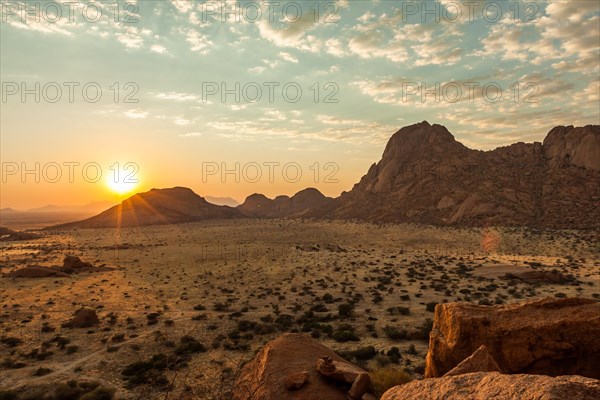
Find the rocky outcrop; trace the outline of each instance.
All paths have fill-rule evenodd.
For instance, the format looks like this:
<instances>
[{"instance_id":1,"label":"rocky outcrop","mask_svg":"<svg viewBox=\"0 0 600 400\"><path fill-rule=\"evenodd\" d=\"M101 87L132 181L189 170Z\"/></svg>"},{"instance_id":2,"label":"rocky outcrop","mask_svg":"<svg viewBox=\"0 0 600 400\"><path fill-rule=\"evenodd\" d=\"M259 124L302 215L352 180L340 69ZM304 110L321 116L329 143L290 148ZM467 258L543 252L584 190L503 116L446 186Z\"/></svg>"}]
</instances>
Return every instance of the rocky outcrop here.
<instances>
[{"instance_id":1,"label":"rocky outcrop","mask_svg":"<svg viewBox=\"0 0 600 400\"><path fill-rule=\"evenodd\" d=\"M252 217L269 218L292 217L301 217L308 211L328 205L332 200L331 198L324 196L321 192L314 188L308 188L296 193L293 197L283 196L278 196L274 199L270 199L261 194L254 194L246 198L243 204L237 207L246 215Z\"/></svg>"},{"instance_id":2,"label":"rocky outcrop","mask_svg":"<svg viewBox=\"0 0 600 400\"><path fill-rule=\"evenodd\" d=\"M442 376L454 368L482 345L486 346L490 354L504 373L513 374L540 374L553 376L564 375L579 375L600 379L600 365L597 361L600 357L600 303L590 300L578 298L562 299L548 298L518 304L495 306L483 306L461 303L437 304L435 311L435 319L430 338L429 351L427 355L425 376L429 378Z\"/></svg>"},{"instance_id":3,"label":"rocky outcrop","mask_svg":"<svg viewBox=\"0 0 600 400\"><path fill-rule=\"evenodd\" d=\"M13 231L12 233L0 236L0 241L2 242L25 241L40 239L42 236L34 233L28 232L15 232Z\"/></svg>"},{"instance_id":4,"label":"rocky outcrop","mask_svg":"<svg viewBox=\"0 0 600 400\"><path fill-rule=\"evenodd\" d=\"M485 345L482 345L470 356L457 365L455 368L454 368L443 376L450 376L459 375L476 372L502 372L500 367L491 355Z\"/></svg>"},{"instance_id":5,"label":"rocky outcrop","mask_svg":"<svg viewBox=\"0 0 600 400\"><path fill-rule=\"evenodd\" d=\"M597 171L600 171L600 137L596 126L589 125L584 127L560 126L552 129L545 138L543 143L544 151L549 160L552 165L560 167L567 165L572 165Z\"/></svg>"},{"instance_id":6,"label":"rocky outcrop","mask_svg":"<svg viewBox=\"0 0 600 400\"><path fill-rule=\"evenodd\" d=\"M100 322L95 311L90 309L81 309L76 311L74 317L70 320L63 324L64 327L73 328L89 328L100 324Z\"/></svg>"},{"instance_id":7,"label":"rocky outcrop","mask_svg":"<svg viewBox=\"0 0 600 400\"><path fill-rule=\"evenodd\" d=\"M53 268L38 266L32 265L34 266L29 266L12 271L6 274L7 277L16 278L35 278L58 277L65 277L69 275L65 273Z\"/></svg>"},{"instance_id":8,"label":"rocky outcrop","mask_svg":"<svg viewBox=\"0 0 600 400\"><path fill-rule=\"evenodd\" d=\"M526 283L533 284L564 284L575 281L574 277L567 276L558 271L535 271L526 271L514 273L508 273L503 276L504 279L510 280L514 279L519 280Z\"/></svg>"},{"instance_id":9,"label":"rocky outcrop","mask_svg":"<svg viewBox=\"0 0 600 400\"><path fill-rule=\"evenodd\" d=\"M476 373L410 382L404 385L395 387L389 390L382 396L381 400L492 400L592 400L600 398L600 381L576 376L567 376L553 377L537 375L505 375L495 372L488 373Z\"/></svg>"},{"instance_id":10,"label":"rocky outcrop","mask_svg":"<svg viewBox=\"0 0 600 400\"><path fill-rule=\"evenodd\" d=\"M233 400L324 400L347 400L350 384L343 385L319 373L316 367L318 360L324 357L328 357L333 361L350 365L355 368L355 372L366 373L361 369L348 363L333 351L305 335L297 334L286 334L266 344L250 362L244 366L235 384L233 395ZM308 374L307 379L304 373Z\"/></svg>"},{"instance_id":11,"label":"rocky outcrop","mask_svg":"<svg viewBox=\"0 0 600 400\"><path fill-rule=\"evenodd\" d=\"M58 266L44 267L35 265L22 268L10 272L5 276L16 278L34 278L57 277L65 277L74 274L90 272L99 272L112 271L112 268L103 266L95 266L91 263L82 261L79 257L73 256L66 256L63 261L63 266Z\"/></svg>"},{"instance_id":12,"label":"rocky outcrop","mask_svg":"<svg viewBox=\"0 0 600 400\"><path fill-rule=\"evenodd\" d=\"M332 203L320 209L309 212L309 216L382 222L413 222L430 224L489 225L520 225L559 228L600 228L600 209L597 205L600 198L600 126L587 126L582 128L564 127L554 128L543 143L519 143L489 151L472 150L460 144L444 126L424 122L399 129L390 139L379 162L372 165L368 172L350 192L344 193Z\"/></svg>"},{"instance_id":13,"label":"rocky outcrop","mask_svg":"<svg viewBox=\"0 0 600 400\"><path fill-rule=\"evenodd\" d=\"M348 397L352 400L361 400L365 394L371 391L371 381L368 373L361 369L347 362L334 361L329 357L323 357L317 361L317 364L316 368L319 373L327 377L343 383L350 384L351 386L348 392Z\"/></svg>"}]
</instances>

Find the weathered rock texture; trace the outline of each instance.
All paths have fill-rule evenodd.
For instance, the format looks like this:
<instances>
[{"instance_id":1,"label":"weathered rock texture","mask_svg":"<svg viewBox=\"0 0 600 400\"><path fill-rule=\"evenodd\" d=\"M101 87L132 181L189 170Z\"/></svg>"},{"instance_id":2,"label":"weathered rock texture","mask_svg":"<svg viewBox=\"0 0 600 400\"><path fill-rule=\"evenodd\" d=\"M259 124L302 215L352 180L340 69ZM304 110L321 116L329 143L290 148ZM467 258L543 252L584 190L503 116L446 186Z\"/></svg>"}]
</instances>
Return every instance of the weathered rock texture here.
<instances>
[{"instance_id":1,"label":"weathered rock texture","mask_svg":"<svg viewBox=\"0 0 600 400\"><path fill-rule=\"evenodd\" d=\"M90 309L81 309L76 311L74 317L69 321L63 325L64 327L77 328L87 328L95 326L100 324L100 322L95 311Z\"/></svg>"},{"instance_id":2,"label":"weathered rock texture","mask_svg":"<svg viewBox=\"0 0 600 400\"><path fill-rule=\"evenodd\" d=\"M310 214L318 217L365 220L380 222L406 222L471 225L521 225L560 228L590 228L600 226L600 184L600 125L591 125L577 128L560 126L551 130L543 143L518 143L488 151L471 150L458 142L444 126L423 122L400 129L389 141L379 162L372 165L368 172L350 192L344 193L331 204Z\"/></svg>"},{"instance_id":3,"label":"weathered rock texture","mask_svg":"<svg viewBox=\"0 0 600 400\"><path fill-rule=\"evenodd\" d=\"M600 398L600 381L576 376L567 376L553 377L537 375L505 375L494 372L488 373L476 373L410 382L404 385L395 387L389 390L382 396L381 400L520 400L594 400Z\"/></svg>"},{"instance_id":4,"label":"weathered rock texture","mask_svg":"<svg viewBox=\"0 0 600 400\"><path fill-rule=\"evenodd\" d=\"M334 352L305 335L297 334L286 334L266 344L251 362L245 365L236 381L233 396L234 400L341 400L347 400L348 392L350 385L341 385L317 372L317 361L323 357L329 357L334 361L348 363ZM287 389L286 382L288 386L295 374L308 372L309 376L306 383L292 390ZM357 367L357 371L364 371Z\"/></svg>"},{"instance_id":5,"label":"weathered rock texture","mask_svg":"<svg viewBox=\"0 0 600 400\"><path fill-rule=\"evenodd\" d=\"M365 394L369 392L371 388L371 382L369 374L363 370L349 363L345 362L333 361L330 357L325 357L318 360L317 363L316 368L319 373L325 376L351 385L348 395L351 400L360 400L363 396Z\"/></svg>"},{"instance_id":6,"label":"weathered rock texture","mask_svg":"<svg viewBox=\"0 0 600 400\"><path fill-rule=\"evenodd\" d=\"M470 356L457 365L457 366L443 376L451 376L477 372L502 372L501 368L490 354L486 346L482 345Z\"/></svg>"},{"instance_id":7,"label":"weathered rock texture","mask_svg":"<svg viewBox=\"0 0 600 400\"><path fill-rule=\"evenodd\" d=\"M486 346L489 352L504 373L511 374L540 374L553 376L564 375L580 375L600 379L600 303L590 300L577 298L565 299L548 298L519 304L496 306L482 306L460 303L438 304L435 310L435 319L430 338L429 351L427 355L425 376L429 378L442 376L455 367L482 345Z\"/></svg>"}]
</instances>

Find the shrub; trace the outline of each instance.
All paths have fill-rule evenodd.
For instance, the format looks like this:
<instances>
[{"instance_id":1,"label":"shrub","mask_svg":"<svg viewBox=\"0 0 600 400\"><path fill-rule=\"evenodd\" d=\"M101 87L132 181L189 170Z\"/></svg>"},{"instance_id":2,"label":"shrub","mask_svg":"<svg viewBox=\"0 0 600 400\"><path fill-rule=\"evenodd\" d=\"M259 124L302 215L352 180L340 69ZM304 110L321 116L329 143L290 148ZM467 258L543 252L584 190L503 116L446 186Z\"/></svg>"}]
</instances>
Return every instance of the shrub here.
<instances>
[{"instance_id":1,"label":"shrub","mask_svg":"<svg viewBox=\"0 0 600 400\"><path fill-rule=\"evenodd\" d=\"M115 393L115 389L111 388L102 387L98 387L91 392L84 395L79 400L112 400Z\"/></svg>"},{"instance_id":2,"label":"shrub","mask_svg":"<svg viewBox=\"0 0 600 400\"><path fill-rule=\"evenodd\" d=\"M359 341L360 339L358 338L354 332L346 330L338 330L333 333L332 338L336 341L342 343L350 341Z\"/></svg>"},{"instance_id":3,"label":"shrub","mask_svg":"<svg viewBox=\"0 0 600 400\"><path fill-rule=\"evenodd\" d=\"M352 314L354 309L354 305L350 303L343 303L345 304L340 304L338 307L338 313L339 317L350 317Z\"/></svg>"},{"instance_id":4,"label":"shrub","mask_svg":"<svg viewBox=\"0 0 600 400\"><path fill-rule=\"evenodd\" d=\"M381 396L386 391L392 387L402 385L411 381L411 377L404 371L394 367L388 366L373 371L369 373L374 391L377 397Z\"/></svg>"},{"instance_id":5,"label":"shrub","mask_svg":"<svg viewBox=\"0 0 600 400\"><path fill-rule=\"evenodd\" d=\"M202 352L206 352L206 347L194 338L190 336L183 336L180 340L180 345L176 348L175 353L179 355L183 355Z\"/></svg>"},{"instance_id":6,"label":"shrub","mask_svg":"<svg viewBox=\"0 0 600 400\"><path fill-rule=\"evenodd\" d=\"M430 333L433 327L433 320L432 320L428 318L418 327L416 332L412 335L412 338L416 340L428 341Z\"/></svg>"},{"instance_id":7,"label":"shrub","mask_svg":"<svg viewBox=\"0 0 600 400\"><path fill-rule=\"evenodd\" d=\"M433 302L430 302L426 304L426 311L430 312L434 312L436 307L437 303Z\"/></svg>"},{"instance_id":8,"label":"shrub","mask_svg":"<svg viewBox=\"0 0 600 400\"><path fill-rule=\"evenodd\" d=\"M15 347L23 343L24 342L20 339L16 337L2 337L4 338L0 339L0 342L9 346L10 347Z\"/></svg>"},{"instance_id":9,"label":"shrub","mask_svg":"<svg viewBox=\"0 0 600 400\"><path fill-rule=\"evenodd\" d=\"M388 336L389 339L397 341L398 340L407 340L409 337L408 332L405 330L401 330L395 327L391 326L387 326L383 328L384 333Z\"/></svg>"},{"instance_id":10,"label":"shrub","mask_svg":"<svg viewBox=\"0 0 600 400\"><path fill-rule=\"evenodd\" d=\"M48 374L53 371L52 370L47 368L41 367L39 367L34 373L33 375L36 376L43 376Z\"/></svg>"},{"instance_id":11,"label":"shrub","mask_svg":"<svg viewBox=\"0 0 600 400\"><path fill-rule=\"evenodd\" d=\"M409 348L407 350L407 354L413 355L417 355L418 353L414 344L410 344Z\"/></svg>"},{"instance_id":12,"label":"shrub","mask_svg":"<svg viewBox=\"0 0 600 400\"><path fill-rule=\"evenodd\" d=\"M349 355L356 359L361 361L373 359L377 354L377 352L374 346L369 346L367 347L363 347L359 348L356 350L349 352Z\"/></svg>"},{"instance_id":13,"label":"shrub","mask_svg":"<svg viewBox=\"0 0 600 400\"><path fill-rule=\"evenodd\" d=\"M18 400L18 396L17 393L11 390L0 390L0 400Z\"/></svg>"},{"instance_id":14,"label":"shrub","mask_svg":"<svg viewBox=\"0 0 600 400\"><path fill-rule=\"evenodd\" d=\"M137 361L126 366L121 373L131 386L147 383L152 383L161 386L168 384L168 382L161 373L163 371L168 368L172 368L176 367L176 362L163 354L156 354L146 361Z\"/></svg>"},{"instance_id":15,"label":"shrub","mask_svg":"<svg viewBox=\"0 0 600 400\"><path fill-rule=\"evenodd\" d=\"M390 315L410 315L410 308L408 307L391 307L387 309L387 310Z\"/></svg>"},{"instance_id":16,"label":"shrub","mask_svg":"<svg viewBox=\"0 0 600 400\"><path fill-rule=\"evenodd\" d=\"M398 348L399 347L393 347L386 353L392 363L398 364L402 356Z\"/></svg>"}]
</instances>

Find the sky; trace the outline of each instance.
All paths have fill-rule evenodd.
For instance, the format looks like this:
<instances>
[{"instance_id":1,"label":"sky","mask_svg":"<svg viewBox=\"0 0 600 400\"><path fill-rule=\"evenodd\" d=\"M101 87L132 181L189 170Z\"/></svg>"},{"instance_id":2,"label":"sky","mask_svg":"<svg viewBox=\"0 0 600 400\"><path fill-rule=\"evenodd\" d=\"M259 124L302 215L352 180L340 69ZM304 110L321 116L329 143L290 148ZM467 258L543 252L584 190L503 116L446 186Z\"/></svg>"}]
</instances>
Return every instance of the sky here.
<instances>
[{"instance_id":1,"label":"sky","mask_svg":"<svg viewBox=\"0 0 600 400\"><path fill-rule=\"evenodd\" d=\"M256 192L272 197L282 194L291 195L306 187L316 187L330 197L351 189L372 164L379 160L389 137L401 127L425 120L446 126L459 141L472 148L487 150L517 142L541 141L553 126L600 124L600 2L596 1L329 1L266 2L244 1L165 1L94 2L2 1L0 28L0 74L2 85L0 116L2 179L0 207L23 209L51 204L82 204L99 200L119 201L133 192L159 187L188 186L201 195L232 197L239 201Z\"/></svg>"}]
</instances>

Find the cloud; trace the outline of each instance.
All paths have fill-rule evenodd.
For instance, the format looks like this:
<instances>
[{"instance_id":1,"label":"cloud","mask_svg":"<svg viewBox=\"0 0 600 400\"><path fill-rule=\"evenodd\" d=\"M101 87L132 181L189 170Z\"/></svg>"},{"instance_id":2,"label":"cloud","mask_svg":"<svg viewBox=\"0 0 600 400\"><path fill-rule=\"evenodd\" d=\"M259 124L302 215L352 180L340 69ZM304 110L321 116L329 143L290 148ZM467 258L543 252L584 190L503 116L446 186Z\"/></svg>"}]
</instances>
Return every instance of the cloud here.
<instances>
[{"instance_id":1,"label":"cloud","mask_svg":"<svg viewBox=\"0 0 600 400\"><path fill-rule=\"evenodd\" d=\"M127 118L134 119L146 119L149 114L148 112L140 109L133 109L125 112L124 114Z\"/></svg>"},{"instance_id":2,"label":"cloud","mask_svg":"<svg viewBox=\"0 0 600 400\"><path fill-rule=\"evenodd\" d=\"M309 52L318 52L322 45L321 41L314 35L308 35L308 32L314 29L317 24L313 14L305 12L299 20L295 22L284 22L283 27L278 28L266 18L261 19L257 24L258 29L261 37L280 47L290 47Z\"/></svg>"},{"instance_id":3,"label":"cloud","mask_svg":"<svg viewBox=\"0 0 600 400\"><path fill-rule=\"evenodd\" d=\"M266 72L266 67L262 66L255 66L257 67L249 68L248 71L253 73L257 73L259 74L264 72L265 70Z\"/></svg>"},{"instance_id":4,"label":"cloud","mask_svg":"<svg viewBox=\"0 0 600 400\"><path fill-rule=\"evenodd\" d=\"M348 54L347 50L344 47L342 43L339 39L333 38L329 39L325 42L325 51L328 53L337 57L342 57Z\"/></svg>"},{"instance_id":5,"label":"cloud","mask_svg":"<svg viewBox=\"0 0 600 400\"><path fill-rule=\"evenodd\" d=\"M186 40L191 46L191 51L198 52L201 54L208 54L209 50L214 44L207 35L203 34L196 29L190 28L192 29L187 30L186 36Z\"/></svg>"},{"instance_id":6,"label":"cloud","mask_svg":"<svg viewBox=\"0 0 600 400\"><path fill-rule=\"evenodd\" d=\"M121 32L117 32L116 35L118 41L123 44L128 48L133 49L138 49L142 47L144 41L142 36L141 36L137 27L128 26Z\"/></svg>"},{"instance_id":7,"label":"cloud","mask_svg":"<svg viewBox=\"0 0 600 400\"><path fill-rule=\"evenodd\" d=\"M164 46L160 45L152 45L150 48L151 51L160 54L162 54L166 52L166 48Z\"/></svg>"},{"instance_id":8,"label":"cloud","mask_svg":"<svg viewBox=\"0 0 600 400\"><path fill-rule=\"evenodd\" d=\"M194 6L194 2L191 0L171 0L171 4L180 12L182 13L186 13L192 10Z\"/></svg>"},{"instance_id":9,"label":"cloud","mask_svg":"<svg viewBox=\"0 0 600 400\"><path fill-rule=\"evenodd\" d=\"M178 92L170 91L172 92L160 92L156 93L152 92L150 94L155 96L156 98L166 100L171 100L180 102L189 101L198 101L199 97L194 94Z\"/></svg>"},{"instance_id":10,"label":"cloud","mask_svg":"<svg viewBox=\"0 0 600 400\"><path fill-rule=\"evenodd\" d=\"M188 126L194 123L190 120L186 119L182 117L179 117L174 119L174 124L178 126Z\"/></svg>"},{"instance_id":11,"label":"cloud","mask_svg":"<svg viewBox=\"0 0 600 400\"><path fill-rule=\"evenodd\" d=\"M387 58L394 62L401 62L409 60L405 45L399 42L388 42L386 45L385 34L379 30L370 30L372 31L363 32L352 38L349 42L348 46L351 51L363 58L382 57Z\"/></svg>"},{"instance_id":12,"label":"cloud","mask_svg":"<svg viewBox=\"0 0 600 400\"><path fill-rule=\"evenodd\" d=\"M199 137L203 135L202 133L198 132L191 132L182 134L178 135L181 137Z\"/></svg>"},{"instance_id":13,"label":"cloud","mask_svg":"<svg viewBox=\"0 0 600 400\"><path fill-rule=\"evenodd\" d=\"M287 52L281 52L280 51L279 56L286 61L294 63L298 63L298 58L294 57L294 56Z\"/></svg>"}]
</instances>

